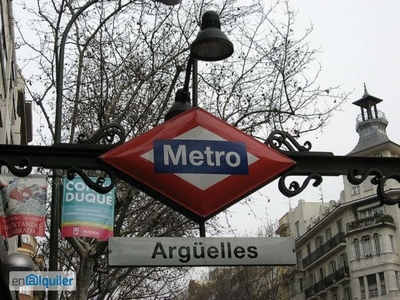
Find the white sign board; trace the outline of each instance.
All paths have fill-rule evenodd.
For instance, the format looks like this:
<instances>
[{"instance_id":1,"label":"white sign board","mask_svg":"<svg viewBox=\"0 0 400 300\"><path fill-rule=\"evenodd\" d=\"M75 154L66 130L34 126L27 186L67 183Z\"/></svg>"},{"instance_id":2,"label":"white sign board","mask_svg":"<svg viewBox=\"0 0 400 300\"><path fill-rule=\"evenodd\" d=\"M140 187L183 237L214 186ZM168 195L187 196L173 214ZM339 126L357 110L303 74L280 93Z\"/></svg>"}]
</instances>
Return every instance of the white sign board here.
<instances>
[{"instance_id":1,"label":"white sign board","mask_svg":"<svg viewBox=\"0 0 400 300\"><path fill-rule=\"evenodd\" d=\"M296 259L294 238L279 237L267 238L181 238L146 238L124 237L110 237L108 241L109 252L108 257L108 262L109 266L206 266L233 266L256 265L282 266L287 265L296 265Z\"/></svg>"}]
</instances>

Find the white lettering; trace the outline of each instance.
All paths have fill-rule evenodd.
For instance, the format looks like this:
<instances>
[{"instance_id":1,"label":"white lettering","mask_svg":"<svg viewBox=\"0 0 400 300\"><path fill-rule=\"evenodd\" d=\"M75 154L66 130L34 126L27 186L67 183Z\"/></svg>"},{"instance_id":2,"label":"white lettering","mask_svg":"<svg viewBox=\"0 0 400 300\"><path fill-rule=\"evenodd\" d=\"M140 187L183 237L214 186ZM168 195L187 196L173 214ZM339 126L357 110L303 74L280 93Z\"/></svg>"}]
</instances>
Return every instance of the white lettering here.
<instances>
[{"instance_id":1,"label":"white lettering","mask_svg":"<svg viewBox=\"0 0 400 300\"><path fill-rule=\"evenodd\" d=\"M241 160L240 155L236 152L231 151L227 153L224 151L213 151L210 147L206 147L206 149L202 152L199 150L193 150L187 155L186 145L179 145L175 154L170 144L163 146L164 161L164 165L178 165L180 164L186 167L188 160L191 165L196 166L202 166L204 163L209 166L215 166L219 167L224 160L229 167L237 167L241 164Z\"/></svg>"},{"instance_id":2,"label":"white lettering","mask_svg":"<svg viewBox=\"0 0 400 300\"><path fill-rule=\"evenodd\" d=\"M219 166L221 165L221 156L222 158L225 154L225 151L217 151L216 154L216 165Z\"/></svg>"},{"instance_id":3,"label":"white lettering","mask_svg":"<svg viewBox=\"0 0 400 300\"><path fill-rule=\"evenodd\" d=\"M214 152L213 150L212 152L210 147L206 147L206 150L204 152L206 156L207 160L207 165L212 166L214 166L215 165L213 161L212 160L212 156Z\"/></svg>"},{"instance_id":4,"label":"white lettering","mask_svg":"<svg viewBox=\"0 0 400 300\"><path fill-rule=\"evenodd\" d=\"M84 191L87 187L85 183L81 182L76 182L75 185L75 190L80 191Z\"/></svg>"},{"instance_id":5,"label":"white lettering","mask_svg":"<svg viewBox=\"0 0 400 300\"><path fill-rule=\"evenodd\" d=\"M241 161L239 156L238 153L234 152L230 151L232 152L228 152L226 156L226 160L227 164L231 167L235 167L239 166ZM232 160L232 155L234 158L234 163Z\"/></svg>"},{"instance_id":6,"label":"white lettering","mask_svg":"<svg viewBox=\"0 0 400 300\"><path fill-rule=\"evenodd\" d=\"M204 160L204 155L200 152L202 151L196 150L194 150L189 153L189 161L192 165L197 166L201 166L203 164Z\"/></svg>"},{"instance_id":7,"label":"white lettering","mask_svg":"<svg viewBox=\"0 0 400 300\"><path fill-rule=\"evenodd\" d=\"M65 202L69 202L73 201L80 202L96 203L101 204L112 205L113 201L113 197L110 195L106 195L91 193L75 193L67 192L65 195Z\"/></svg>"},{"instance_id":8,"label":"white lettering","mask_svg":"<svg viewBox=\"0 0 400 300\"><path fill-rule=\"evenodd\" d=\"M164 165L169 165L169 159L170 157L173 165L178 165L179 163L179 161L182 157L182 165L187 165L186 154L186 147L185 145L181 145L179 146L175 157L174 154L170 145L164 145Z\"/></svg>"}]
</instances>

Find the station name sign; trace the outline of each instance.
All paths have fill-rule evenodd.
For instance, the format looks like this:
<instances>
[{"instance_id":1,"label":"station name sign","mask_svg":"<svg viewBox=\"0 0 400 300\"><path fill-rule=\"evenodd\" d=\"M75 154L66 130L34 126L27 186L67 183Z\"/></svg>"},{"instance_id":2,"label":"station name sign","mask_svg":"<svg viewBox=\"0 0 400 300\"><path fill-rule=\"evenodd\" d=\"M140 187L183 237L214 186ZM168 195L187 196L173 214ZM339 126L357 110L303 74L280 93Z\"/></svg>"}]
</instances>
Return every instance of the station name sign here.
<instances>
[{"instance_id":1,"label":"station name sign","mask_svg":"<svg viewBox=\"0 0 400 300\"><path fill-rule=\"evenodd\" d=\"M109 252L108 259L109 266L136 266L140 267L145 266L233 266L256 265L296 265L296 259L294 249L294 239L281 237L265 238L141 238L116 237L108 239Z\"/></svg>"}]
</instances>

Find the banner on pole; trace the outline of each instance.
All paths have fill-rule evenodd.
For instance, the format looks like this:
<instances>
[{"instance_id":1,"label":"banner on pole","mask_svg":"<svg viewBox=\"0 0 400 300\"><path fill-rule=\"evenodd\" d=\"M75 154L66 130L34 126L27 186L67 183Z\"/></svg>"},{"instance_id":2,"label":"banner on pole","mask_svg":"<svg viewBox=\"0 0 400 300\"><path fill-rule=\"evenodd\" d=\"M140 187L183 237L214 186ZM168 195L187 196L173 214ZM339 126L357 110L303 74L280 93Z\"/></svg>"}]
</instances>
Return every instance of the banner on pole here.
<instances>
[{"instance_id":1,"label":"banner on pole","mask_svg":"<svg viewBox=\"0 0 400 300\"><path fill-rule=\"evenodd\" d=\"M61 232L61 237L74 237L76 236L96 238L102 240L106 240L113 235L115 188L105 194L101 194L88 187L80 177L75 177L72 181L65 177L64 178ZM111 180L107 178L104 184L109 185ZM95 181L97 178L90 178Z\"/></svg>"},{"instance_id":2,"label":"banner on pole","mask_svg":"<svg viewBox=\"0 0 400 300\"><path fill-rule=\"evenodd\" d=\"M17 177L11 174L0 174L0 235L8 238L16 235L27 234L38 236L44 236L45 232L45 218L47 195L47 179L45 175L31 175L27 177Z\"/></svg>"}]
</instances>

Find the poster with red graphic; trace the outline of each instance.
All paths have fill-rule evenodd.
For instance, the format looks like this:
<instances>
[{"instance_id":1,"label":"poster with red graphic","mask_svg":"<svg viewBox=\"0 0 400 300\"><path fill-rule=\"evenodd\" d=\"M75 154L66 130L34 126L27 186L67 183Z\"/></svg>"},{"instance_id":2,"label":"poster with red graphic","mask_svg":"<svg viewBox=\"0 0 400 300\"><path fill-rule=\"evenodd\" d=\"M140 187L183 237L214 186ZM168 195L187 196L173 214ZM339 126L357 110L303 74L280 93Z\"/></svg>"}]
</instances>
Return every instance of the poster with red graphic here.
<instances>
[{"instance_id":1,"label":"poster with red graphic","mask_svg":"<svg viewBox=\"0 0 400 300\"><path fill-rule=\"evenodd\" d=\"M17 235L24 234L28 234L36 236L44 236L45 232L45 215L47 195L47 179L45 175L31 175L27 177L19 177L9 174L0 174L0 235L8 238Z\"/></svg>"}]
</instances>

